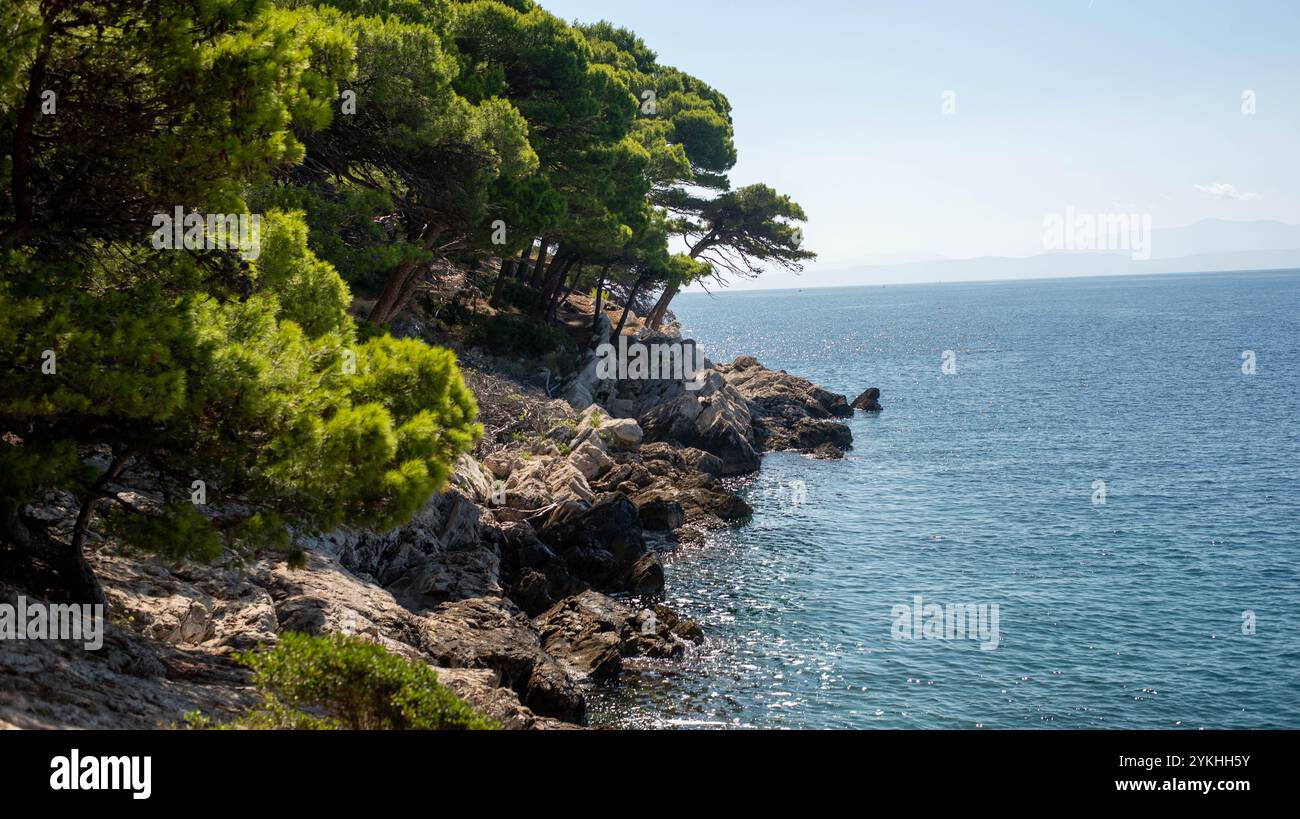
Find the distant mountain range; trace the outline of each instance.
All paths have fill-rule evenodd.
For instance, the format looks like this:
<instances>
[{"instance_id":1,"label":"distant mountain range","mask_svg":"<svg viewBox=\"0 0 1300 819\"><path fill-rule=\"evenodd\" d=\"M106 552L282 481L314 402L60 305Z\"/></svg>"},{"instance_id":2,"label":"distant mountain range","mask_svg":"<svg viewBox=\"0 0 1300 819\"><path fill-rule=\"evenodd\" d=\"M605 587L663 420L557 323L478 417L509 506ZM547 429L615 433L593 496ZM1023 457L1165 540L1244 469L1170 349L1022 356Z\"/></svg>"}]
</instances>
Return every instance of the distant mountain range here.
<instances>
[{"instance_id":1,"label":"distant mountain range","mask_svg":"<svg viewBox=\"0 0 1300 819\"><path fill-rule=\"evenodd\" d=\"M808 287L876 284L1044 278L1101 275L1145 274L1300 268L1300 226L1274 221L1235 221L1208 219L1183 227L1152 230L1150 259L1134 260L1128 252L1056 252L1021 258L991 256L960 259L929 259L888 264L876 263L802 274L797 286Z\"/></svg>"}]
</instances>

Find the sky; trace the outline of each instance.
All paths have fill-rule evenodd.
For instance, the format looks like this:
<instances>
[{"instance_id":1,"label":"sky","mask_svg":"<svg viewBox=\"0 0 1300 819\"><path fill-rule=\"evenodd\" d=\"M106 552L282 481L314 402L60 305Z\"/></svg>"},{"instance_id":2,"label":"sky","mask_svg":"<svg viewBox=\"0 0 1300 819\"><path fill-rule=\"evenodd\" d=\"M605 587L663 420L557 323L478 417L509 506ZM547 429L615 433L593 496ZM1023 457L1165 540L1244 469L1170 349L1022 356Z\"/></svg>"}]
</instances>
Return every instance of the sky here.
<instances>
[{"instance_id":1,"label":"sky","mask_svg":"<svg viewBox=\"0 0 1300 819\"><path fill-rule=\"evenodd\" d=\"M809 272L933 257L1024 256L1044 253L1044 217L1065 212L1149 214L1155 229L1187 225L1206 218L1300 222L1300 2L1101 0L1018 2L868 2L864 0L539 0L544 7L567 20L608 20L638 33L665 63L694 74L726 94L732 104L739 160L731 175L733 186L763 181L800 202L807 212L806 246L819 253ZM772 272L750 286L798 286L799 280Z\"/></svg>"}]
</instances>

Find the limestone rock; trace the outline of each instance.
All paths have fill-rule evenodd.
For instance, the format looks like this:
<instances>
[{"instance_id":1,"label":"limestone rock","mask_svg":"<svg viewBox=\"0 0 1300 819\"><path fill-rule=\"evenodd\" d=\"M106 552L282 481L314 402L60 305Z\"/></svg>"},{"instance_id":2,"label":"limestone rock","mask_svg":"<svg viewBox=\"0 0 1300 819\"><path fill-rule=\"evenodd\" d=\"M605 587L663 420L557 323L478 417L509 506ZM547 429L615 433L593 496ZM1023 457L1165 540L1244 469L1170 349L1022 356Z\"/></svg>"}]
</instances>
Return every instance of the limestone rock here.
<instances>
[{"instance_id":1,"label":"limestone rock","mask_svg":"<svg viewBox=\"0 0 1300 819\"><path fill-rule=\"evenodd\" d=\"M493 475L488 473L472 455L462 454L458 460L451 482L474 501L478 503L487 503L492 494L493 482Z\"/></svg>"},{"instance_id":2,"label":"limestone rock","mask_svg":"<svg viewBox=\"0 0 1300 819\"><path fill-rule=\"evenodd\" d=\"M602 682L616 678L621 671L623 659L636 656L659 658L680 657L685 651L687 642L675 631L692 632L686 621L665 606L638 610L596 592L588 591L563 600L533 620L546 651L569 669L574 676Z\"/></svg>"},{"instance_id":3,"label":"limestone rock","mask_svg":"<svg viewBox=\"0 0 1300 819\"><path fill-rule=\"evenodd\" d=\"M641 444L644 436L641 427L635 420L628 418L617 418L603 421L596 432L612 451L635 451Z\"/></svg>"},{"instance_id":4,"label":"limestone rock","mask_svg":"<svg viewBox=\"0 0 1300 819\"><path fill-rule=\"evenodd\" d=\"M832 393L803 378L765 368L753 356L740 356L731 365L720 365L716 368L728 385L744 397L751 412L753 439L760 450L794 449L828 456L851 447L852 433L847 427L835 420L853 416L853 409L843 395Z\"/></svg>"},{"instance_id":5,"label":"limestone rock","mask_svg":"<svg viewBox=\"0 0 1300 819\"><path fill-rule=\"evenodd\" d=\"M633 574L634 567L647 550L642 533L637 509L623 493L606 493L596 497L590 507L557 507L541 525L538 531L539 538L559 555L572 575L598 589L609 591L631 591L634 585L643 585Z\"/></svg>"},{"instance_id":6,"label":"limestone rock","mask_svg":"<svg viewBox=\"0 0 1300 819\"><path fill-rule=\"evenodd\" d=\"M569 461L583 476L588 482L610 471L614 464L604 450L590 441L585 441L569 455Z\"/></svg>"},{"instance_id":7,"label":"limestone rock","mask_svg":"<svg viewBox=\"0 0 1300 819\"><path fill-rule=\"evenodd\" d=\"M476 598L443 604L420 620L423 630L420 647L441 665L451 667L491 669L500 675L501 684L517 693L522 703L537 714L576 723L585 721L585 698L572 679L542 648L538 637L525 617L502 608L498 601Z\"/></svg>"}]
</instances>

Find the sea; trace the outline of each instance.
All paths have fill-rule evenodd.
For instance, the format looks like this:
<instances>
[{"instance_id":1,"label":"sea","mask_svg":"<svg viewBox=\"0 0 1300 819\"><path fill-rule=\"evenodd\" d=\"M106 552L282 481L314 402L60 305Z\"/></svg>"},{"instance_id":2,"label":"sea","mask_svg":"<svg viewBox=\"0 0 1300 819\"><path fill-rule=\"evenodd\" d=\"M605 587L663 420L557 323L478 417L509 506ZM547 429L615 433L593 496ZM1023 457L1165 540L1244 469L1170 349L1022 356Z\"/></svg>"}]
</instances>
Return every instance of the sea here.
<instances>
[{"instance_id":1,"label":"sea","mask_svg":"<svg viewBox=\"0 0 1300 819\"><path fill-rule=\"evenodd\" d=\"M735 484L754 509L753 519L668 554L666 603L702 624L708 639L678 661L629 660L620 684L595 689L589 703L593 725L624 728L1137 729L1300 728L1300 271L1277 271L681 294L672 306L684 329L714 362L746 354L852 398L870 386L880 388L883 411L851 418L854 446L843 460L818 460L795 453L767 453L759 473Z\"/></svg>"}]
</instances>

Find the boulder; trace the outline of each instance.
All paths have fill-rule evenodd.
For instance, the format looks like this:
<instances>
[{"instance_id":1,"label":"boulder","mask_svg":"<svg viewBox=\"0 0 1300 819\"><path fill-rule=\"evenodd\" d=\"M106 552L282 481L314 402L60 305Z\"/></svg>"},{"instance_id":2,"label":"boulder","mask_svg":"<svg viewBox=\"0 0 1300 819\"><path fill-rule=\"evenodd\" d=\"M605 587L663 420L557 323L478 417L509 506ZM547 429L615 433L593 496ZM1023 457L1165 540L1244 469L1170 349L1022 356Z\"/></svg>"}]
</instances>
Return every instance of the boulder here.
<instances>
[{"instance_id":1,"label":"boulder","mask_svg":"<svg viewBox=\"0 0 1300 819\"><path fill-rule=\"evenodd\" d=\"M702 410L697 396L686 394L682 394L664 403L654 405L640 415L639 419L645 435L645 440L686 446L693 440L695 433L695 421Z\"/></svg>"},{"instance_id":2,"label":"boulder","mask_svg":"<svg viewBox=\"0 0 1300 819\"><path fill-rule=\"evenodd\" d=\"M607 420L602 423L597 431L600 437L612 451L636 451L641 444L644 436L641 427L634 419L625 418Z\"/></svg>"},{"instance_id":3,"label":"boulder","mask_svg":"<svg viewBox=\"0 0 1300 819\"><path fill-rule=\"evenodd\" d=\"M647 551L633 566L630 573L627 590L632 594L639 597L657 597L663 594L665 582L665 575L662 563L658 555L652 551Z\"/></svg>"},{"instance_id":4,"label":"boulder","mask_svg":"<svg viewBox=\"0 0 1300 819\"><path fill-rule=\"evenodd\" d=\"M695 471L716 477L724 474L722 460L717 456L692 447L688 447L681 450L681 456L683 460L683 467L688 470Z\"/></svg>"},{"instance_id":5,"label":"boulder","mask_svg":"<svg viewBox=\"0 0 1300 819\"><path fill-rule=\"evenodd\" d=\"M790 434L788 438L783 436L780 440L788 440L791 448L807 451L812 451L828 443L841 450L852 447L852 432L846 425L837 421L802 418L790 429L781 432Z\"/></svg>"},{"instance_id":6,"label":"boulder","mask_svg":"<svg viewBox=\"0 0 1300 819\"><path fill-rule=\"evenodd\" d=\"M702 408L695 422L695 434L687 445L715 455L720 461L719 475L737 475L757 471L761 459L754 438L752 417L742 398L733 390L725 389L701 400Z\"/></svg>"},{"instance_id":7,"label":"boulder","mask_svg":"<svg viewBox=\"0 0 1300 819\"><path fill-rule=\"evenodd\" d=\"M697 634L702 638L698 625L677 615L665 606L638 610L596 592L588 591L563 600L534 620L543 648L575 677L601 682L614 680L621 671L623 659L632 657L673 658L685 653L687 638L681 634Z\"/></svg>"},{"instance_id":8,"label":"boulder","mask_svg":"<svg viewBox=\"0 0 1300 819\"><path fill-rule=\"evenodd\" d=\"M459 459L455 470L452 476L452 484L477 503L487 503L491 497L493 485L493 474L489 474L472 455L462 454Z\"/></svg>"},{"instance_id":9,"label":"boulder","mask_svg":"<svg viewBox=\"0 0 1300 819\"><path fill-rule=\"evenodd\" d=\"M537 530L540 540L555 551L564 562L570 574L600 590L615 592L662 593L662 575L660 570L658 589L645 588L646 578L636 571L637 564L647 552L637 508L625 494L617 492L600 494L589 507L564 506L554 509Z\"/></svg>"},{"instance_id":10,"label":"boulder","mask_svg":"<svg viewBox=\"0 0 1300 819\"><path fill-rule=\"evenodd\" d=\"M537 635L526 618L501 607L498 602L480 597L445 604L422 618L421 649L441 665L454 668L486 668L499 673L501 685L516 692L521 702L537 714L575 723L585 722L585 698L571 675L543 650Z\"/></svg>"},{"instance_id":11,"label":"boulder","mask_svg":"<svg viewBox=\"0 0 1300 819\"><path fill-rule=\"evenodd\" d=\"M602 448L588 440L583 443L569 455L569 461L583 476L589 482L603 475L615 464Z\"/></svg>"},{"instance_id":12,"label":"boulder","mask_svg":"<svg viewBox=\"0 0 1300 819\"><path fill-rule=\"evenodd\" d=\"M866 390L851 402L851 406L855 409L870 412L879 412L883 409L879 402L880 390L874 386Z\"/></svg>"},{"instance_id":13,"label":"boulder","mask_svg":"<svg viewBox=\"0 0 1300 819\"><path fill-rule=\"evenodd\" d=\"M756 471L759 465L759 455L754 441L752 419L745 401L739 393L725 385L712 391L702 390L698 395L687 393L647 410L640 418L648 441L666 443L696 449L711 454L716 460L708 462L708 468L718 475L736 475Z\"/></svg>"},{"instance_id":14,"label":"boulder","mask_svg":"<svg viewBox=\"0 0 1300 819\"><path fill-rule=\"evenodd\" d=\"M644 529L655 531L665 531L680 528L685 522L685 512L681 503L676 500L676 492L653 489L632 498L637 507L641 524Z\"/></svg>"},{"instance_id":15,"label":"boulder","mask_svg":"<svg viewBox=\"0 0 1300 819\"><path fill-rule=\"evenodd\" d=\"M664 604L657 604L654 608L654 613L657 619L679 637L692 643L699 644L703 642L705 638L703 630L697 622L689 618L680 615Z\"/></svg>"}]
</instances>

